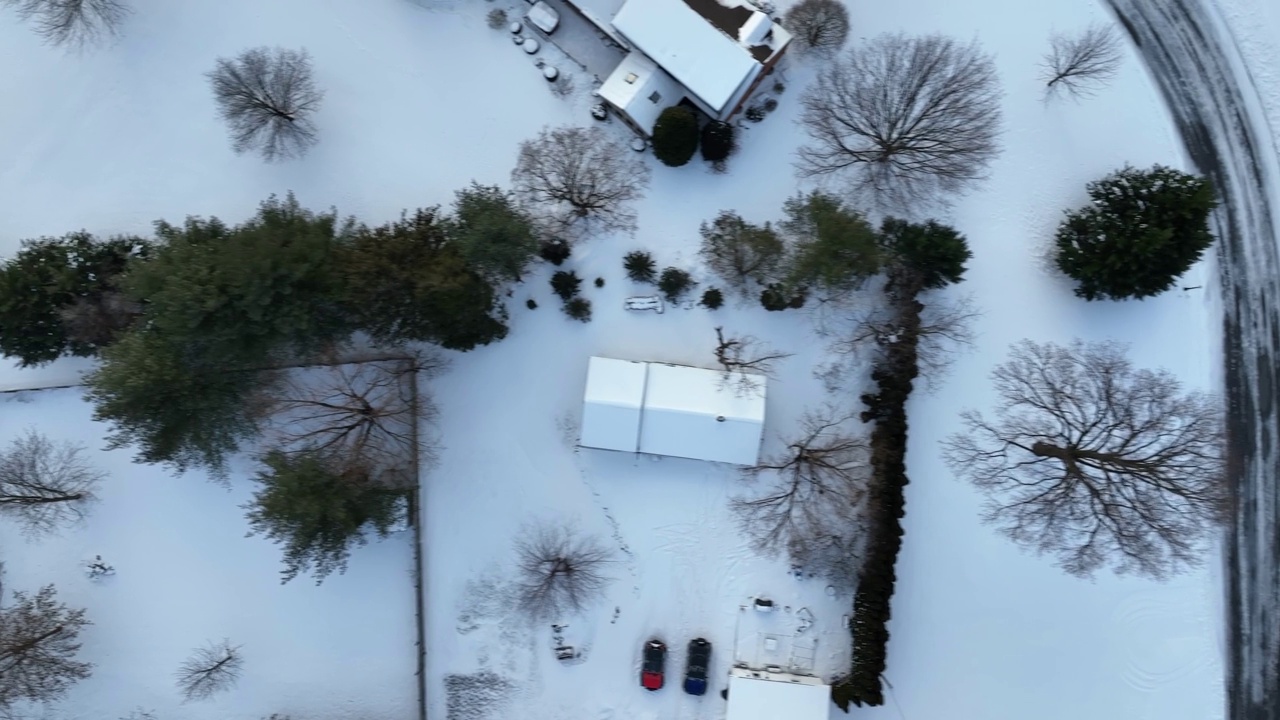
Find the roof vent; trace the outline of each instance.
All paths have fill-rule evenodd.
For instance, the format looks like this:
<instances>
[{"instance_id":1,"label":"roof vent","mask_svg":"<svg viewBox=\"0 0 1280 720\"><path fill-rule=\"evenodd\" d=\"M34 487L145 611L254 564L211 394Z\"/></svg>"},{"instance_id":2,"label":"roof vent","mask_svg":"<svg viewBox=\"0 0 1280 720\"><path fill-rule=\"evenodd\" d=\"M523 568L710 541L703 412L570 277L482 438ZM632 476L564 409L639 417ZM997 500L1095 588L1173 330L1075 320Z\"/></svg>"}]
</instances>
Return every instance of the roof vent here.
<instances>
[{"instance_id":1,"label":"roof vent","mask_svg":"<svg viewBox=\"0 0 1280 720\"><path fill-rule=\"evenodd\" d=\"M637 73L628 73L624 79L626 83L630 84L634 84L638 77Z\"/></svg>"}]
</instances>

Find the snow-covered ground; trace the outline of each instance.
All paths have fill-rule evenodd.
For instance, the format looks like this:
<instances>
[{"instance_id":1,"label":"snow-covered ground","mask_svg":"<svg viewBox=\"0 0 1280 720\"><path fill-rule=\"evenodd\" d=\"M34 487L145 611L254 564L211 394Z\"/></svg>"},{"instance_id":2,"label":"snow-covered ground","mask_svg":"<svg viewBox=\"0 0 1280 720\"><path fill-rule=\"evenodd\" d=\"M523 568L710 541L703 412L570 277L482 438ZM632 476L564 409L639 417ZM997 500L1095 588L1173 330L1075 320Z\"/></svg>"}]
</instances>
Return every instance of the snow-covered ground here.
<instances>
[{"instance_id":1,"label":"snow-covered ground","mask_svg":"<svg viewBox=\"0 0 1280 720\"><path fill-rule=\"evenodd\" d=\"M423 477L429 710L433 720L447 718L447 689L484 670L510 684L494 701L492 718L715 718L742 602L761 594L816 617L817 671L828 674L842 662L847 597L829 597L822 582L788 576L785 562L752 555L727 513L727 499L744 488L728 468L684 460L635 458L572 448L588 356L595 354L709 365L717 323L792 351L769 397L766 451L776 446L804 409L830 397L811 371L826 359L811 315L765 312L755 305L626 315L620 256L635 247L652 250L660 263L696 269L697 224L728 208L755 222L774 219L797 186L789 166L798 141L795 101L812 69L794 61L780 72L786 86L777 111L746 131L727 175L656 165L635 238L591 238L570 259L596 309L586 326L563 317L539 267L511 296L512 333L497 345L459 356L432 388L441 409L441 460ZM1063 210L1084 202L1084 183L1122 165L1185 164L1169 118L1139 62L1130 55L1112 87L1085 101L1043 103L1035 75L1050 34L1109 17L1091 0L914 0L897 4L849 0L855 42L883 31L938 32L978 40L996 56L1006 91L1004 151L986 182L945 217L968 236L975 254L965 285L982 310L977 351L962 356L938 391L913 398L906 535L893 611L886 708L853 711L866 718L1213 718L1222 716L1221 577L1215 562L1164 585L1106 576L1084 583L1015 548L977 521L979 497L947 474L936 450L964 407L985 407L992 399L986 375L1012 341L1117 338L1131 343L1138 364L1171 368L1194 387L1214 387L1220 361L1214 272L1199 266L1182 284L1208 286L1138 303L1084 303L1041 268L1040 253ZM293 190L303 203L382 222L411 207L446 203L469 181L505 183L518 143L545 124L590 123L583 93L567 102L552 95L526 55L484 24L484 12L501 3L364 0L189 3L138 0L121 43L80 58L45 49L10 14L0 15L0 132L0 253L11 253L21 238L85 228L99 233L146 231L151 220L201 214L241 220L268 194ZM273 711L326 719L358 707L373 717L412 718L413 625L406 542L397 537L355 553L350 572L315 589L304 580L276 586L277 549L243 536L244 475L227 492L194 477L129 465L126 450L103 455L114 479L86 528L34 546L4 541L9 588L56 582L96 620L85 645L100 674L76 688L64 706L75 718L150 706L178 717L255 718ZM231 154L202 75L216 58L259 43L308 48L327 96L319 118L321 145L300 162L274 166ZM582 664L562 665L552 658L550 628L525 629L501 603L516 535L539 519L571 520L617 547L608 597L582 618L567 618L566 641L589 648ZM225 636L246 646L246 680L222 702L176 708L169 674L188 648ZM640 643L653 634L668 641L673 680L683 667L683 643L697 635L714 641L712 692L699 700L681 694L676 683L653 695L637 687ZM30 424L98 446L104 432L71 390L0 405L5 438ZM78 560L100 552L119 572L99 588L79 575ZM61 380L75 363L32 371L0 371L0 385Z\"/></svg>"}]
</instances>

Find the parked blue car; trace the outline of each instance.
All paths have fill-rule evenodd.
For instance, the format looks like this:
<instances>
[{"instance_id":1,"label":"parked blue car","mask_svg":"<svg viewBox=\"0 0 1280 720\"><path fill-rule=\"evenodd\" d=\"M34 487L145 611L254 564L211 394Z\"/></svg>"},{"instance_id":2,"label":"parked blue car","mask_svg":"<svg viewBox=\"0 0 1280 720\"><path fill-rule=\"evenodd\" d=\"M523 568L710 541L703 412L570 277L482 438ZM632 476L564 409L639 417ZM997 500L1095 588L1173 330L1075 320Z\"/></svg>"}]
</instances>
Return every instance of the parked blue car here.
<instances>
[{"instance_id":1,"label":"parked blue car","mask_svg":"<svg viewBox=\"0 0 1280 720\"><path fill-rule=\"evenodd\" d=\"M688 645L686 671L683 686L685 692L692 695L700 696L706 693L709 662L711 653L711 643L703 638L697 638L690 641Z\"/></svg>"}]
</instances>

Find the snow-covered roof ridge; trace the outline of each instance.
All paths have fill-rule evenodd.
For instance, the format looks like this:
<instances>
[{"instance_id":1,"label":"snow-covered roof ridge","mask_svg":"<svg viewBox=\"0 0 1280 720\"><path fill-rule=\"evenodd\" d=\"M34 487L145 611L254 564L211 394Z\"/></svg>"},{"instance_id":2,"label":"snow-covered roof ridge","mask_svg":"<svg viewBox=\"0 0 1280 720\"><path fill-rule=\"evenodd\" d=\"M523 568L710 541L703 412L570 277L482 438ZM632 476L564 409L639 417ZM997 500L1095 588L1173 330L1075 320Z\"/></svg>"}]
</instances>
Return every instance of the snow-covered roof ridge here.
<instances>
[{"instance_id":1,"label":"snow-covered roof ridge","mask_svg":"<svg viewBox=\"0 0 1280 720\"><path fill-rule=\"evenodd\" d=\"M628 0L613 20L613 26L639 50L652 59L706 104L717 111L729 104L743 84L754 78L761 70L761 64L777 50L764 42L771 24L765 14L747 5L724 6L715 0ZM758 43L749 47L743 40Z\"/></svg>"}]
</instances>

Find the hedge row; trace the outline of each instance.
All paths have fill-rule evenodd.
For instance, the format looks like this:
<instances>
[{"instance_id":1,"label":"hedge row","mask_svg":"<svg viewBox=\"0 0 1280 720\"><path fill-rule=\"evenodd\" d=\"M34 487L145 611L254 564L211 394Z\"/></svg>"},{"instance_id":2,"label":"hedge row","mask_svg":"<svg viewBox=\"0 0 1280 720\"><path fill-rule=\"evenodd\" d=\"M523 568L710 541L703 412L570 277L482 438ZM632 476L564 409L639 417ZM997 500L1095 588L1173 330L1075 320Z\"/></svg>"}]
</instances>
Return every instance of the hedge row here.
<instances>
[{"instance_id":1,"label":"hedge row","mask_svg":"<svg viewBox=\"0 0 1280 720\"><path fill-rule=\"evenodd\" d=\"M871 374L879 393L863 395L862 400L868 409L861 415L864 421L877 420L871 436L872 483L869 489L870 525L866 559L860 576L849 627L852 638L852 662L850 672L833 687L833 701L847 713L850 704L877 706L884 702L881 678L886 666L886 653L889 636L887 625L891 615L890 604L896 580L895 567L903 536L901 521L905 513L904 490L909 481L905 469L908 429L905 407L918 372L917 342L922 306L911 292L895 302L903 330L885 349L885 354Z\"/></svg>"}]
</instances>

